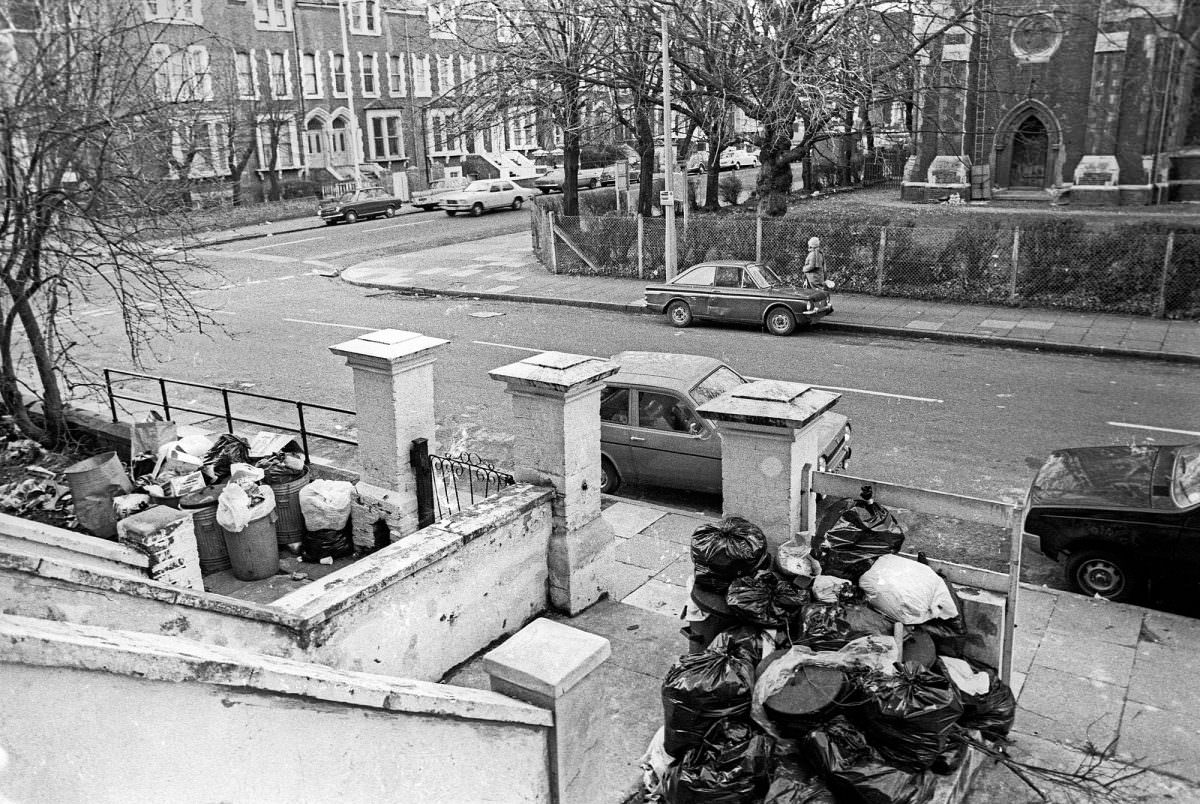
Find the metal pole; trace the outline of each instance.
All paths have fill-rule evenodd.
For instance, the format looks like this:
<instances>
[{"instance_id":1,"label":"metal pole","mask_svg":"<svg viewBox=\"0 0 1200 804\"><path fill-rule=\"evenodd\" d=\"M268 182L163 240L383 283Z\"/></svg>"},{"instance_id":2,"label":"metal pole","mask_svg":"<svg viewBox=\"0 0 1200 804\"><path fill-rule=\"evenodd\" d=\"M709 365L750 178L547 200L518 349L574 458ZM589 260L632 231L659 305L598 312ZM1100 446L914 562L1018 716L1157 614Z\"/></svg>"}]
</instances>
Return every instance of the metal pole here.
<instances>
[{"instance_id":1,"label":"metal pole","mask_svg":"<svg viewBox=\"0 0 1200 804\"><path fill-rule=\"evenodd\" d=\"M640 214L636 215L637 225L637 268L639 280L644 278L644 217Z\"/></svg>"},{"instance_id":2,"label":"metal pole","mask_svg":"<svg viewBox=\"0 0 1200 804\"><path fill-rule=\"evenodd\" d=\"M1019 263L1020 241L1020 227L1014 227L1011 255L1012 269L1011 274L1009 300L1013 302L1017 300L1018 286Z\"/></svg>"},{"instance_id":3,"label":"metal pole","mask_svg":"<svg viewBox=\"0 0 1200 804\"><path fill-rule=\"evenodd\" d=\"M114 423L118 420L114 396L113 393L111 377L109 368L104 368L104 374L106 387L112 419Z\"/></svg>"},{"instance_id":4,"label":"metal pole","mask_svg":"<svg viewBox=\"0 0 1200 804\"><path fill-rule=\"evenodd\" d=\"M222 389L222 396L228 433L233 434L234 430L229 400L228 390Z\"/></svg>"},{"instance_id":5,"label":"metal pole","mask_svg":"<svg viewBox=\"0 0 1200 804\"><path fill-rule=\"evenodd\" d=\"M884 285L887 247L887 234L888 226L881 227L879 246L879 252L877 262L876 295L882 296Z\"/></svg>"},{"instance_id":6,"label":"metal pole","mask_svg":"<svg viewBox=\"0 0 1200 804\"><path fill-rule=\"evenodd\" d=\"M351 153L353 161L353 171L356 190L361 188L360 156L359 152L360 144L360 135L354 99L354 91L353 87L347 23L347 13L345 0L339 0L339 14L341 26L341 37L344 61L347 95L347 103L350 119Z\"/></svg>"},{"instance_id":7,"label":"metal pole","mask_svg":"<svg viewBox=\"0 0 1200 804\"><path fill-rule=\"evenodd\" d=\"M553 210L548 213L549 229L549 251L552 271L555 275L559 273L556 251L555 216Z\"/></svg>"},{"instance_id":8,"label":"metal pole","mask_svg":"<svg viewBox=\"0 0 1200 804\"><path fill-rule=\"evenodd\" d=\"M756 231L755 262L762 262L763 225L761 214L761 209L756 212Z\"/></svg>"},{"instance_id":9,"label":"metal pole","mask_svg":"<svg viewBox=\"0 0 1200 804\"><path fill-rule=\"evenodd\" d=\"M304 406L302 402L296 401L298 420L300 430L301 440L306 462L310 459L308 439L304 415Z\"/></svg>"},{"instance_id":10,"label":"metal pole","mask_svg":"<svg viewBox=\"0 0 1200 804\"><path fill-rule=\"evenodd\" d=\"M664 146L663 153L664 187L665 191L673 191L674 163L674 153L672 137L671 110L670 65L667 16L664 8L661 18L662 75L663 83L663 130ZM674 204L663 207L665 222L664 262L665 279L669 281L676 276L676 253Z\"/></svg>"},{"instance_id":11,"label":"metal pole","mask_svg":"<svg viewBox=\"0 0 1200 804\"><path fill-rule=\"evenodd\" d=\"M1175 231L1171 230L1167 237L1163 262L1163 266L1158 295L1154 312L1154 318L1164 318L1166 314L1166 294L1173 254L1175 239Z\"/></svg>"},{"instance_id":12,"label":"metal pole","mask_svg":"<svg viewBox=\"0 0 1200 804\"><path fill-rule=\"evenodd\" d=\"M159 378L160 394L164 411L164 419L169 421L171 418L170 409L165 381L163 378Z\"/></svg>"},{"instance_id":13,"label":"metal pole","mask_svg":"<svg viewBox=\"0 0 1200 804\"><path fill-rule=\"evenodd\" d=\"M431 473L431 463L428 450L428 441L424 438L419 438L411 441L410 452L410 465L413 469L415 474L418 521L418 526L421 530L431 525L435 522L433 479Z\"/></svg>"}]
</instances>

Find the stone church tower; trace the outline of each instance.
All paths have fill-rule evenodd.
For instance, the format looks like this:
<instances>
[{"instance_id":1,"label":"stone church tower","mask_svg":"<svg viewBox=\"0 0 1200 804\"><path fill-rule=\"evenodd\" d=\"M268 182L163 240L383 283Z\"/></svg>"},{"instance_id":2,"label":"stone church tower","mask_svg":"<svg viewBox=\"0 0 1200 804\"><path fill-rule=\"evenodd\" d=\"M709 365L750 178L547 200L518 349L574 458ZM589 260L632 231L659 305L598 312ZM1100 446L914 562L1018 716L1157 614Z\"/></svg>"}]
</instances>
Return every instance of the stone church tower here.
<instances>
[{"instance_id":1,"label":"stone church tower","mask_svg":"<svg viewBox=\"0 0 1200 804\"><path fill-rule=\"evenodd\" d=\"M1200 3L1195 0L985 0L969 21L942 34L919 68L916 152L906 165L902 197L915 201L944 199L957 192L963 200L989 197L1055 201L1065 196L1074 204L1134 205L1200 199L1200 83L1197 79ZM934 25L941 15L933 13L921 24Z\"/></svg>"}]
</instances>

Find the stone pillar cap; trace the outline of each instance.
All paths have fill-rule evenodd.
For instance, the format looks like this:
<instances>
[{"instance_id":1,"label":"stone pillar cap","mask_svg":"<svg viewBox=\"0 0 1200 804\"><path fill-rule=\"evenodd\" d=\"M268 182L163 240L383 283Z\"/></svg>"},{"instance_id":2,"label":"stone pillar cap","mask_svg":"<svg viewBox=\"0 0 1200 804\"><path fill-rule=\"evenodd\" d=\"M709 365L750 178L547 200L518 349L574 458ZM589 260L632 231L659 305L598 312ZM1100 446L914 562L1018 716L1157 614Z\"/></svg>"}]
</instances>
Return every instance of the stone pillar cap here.
<instances>
[{"instance_id":1,"label":"stone pillar cap","mask_svg":"<svg viewBox=\"0 0 1200 804\"><path fill-rule=\"evenodd\" d=\"M491 378L508 383L510 389L519 387L566 392L598 383L617 372L620 368L617 364L602 358L558 352L544 352L498 368L488 373Z\"/></svg>"},{"instance_id":2,"label":"stone pillar cap","mask_svg":"<svg viewBox=\"0 0 1200 804\"><path fill-rule=\"evenodd\" d=\"M449 343L449 341L414 332L391 329L383 329L360 336L354 339L330 347L330 351L349 360L364 359L394 363L409 359Z\"/></svg>"},{"instance_id":3,"label":"stone pillar cap","mask_svg":"<svg viewBox=\"0 0 1200 804\"><path fill-rule=\"evenodd\" d=\"M485 656L483 663L487 674L554 699L562 696L611 656L611 646L608 639L549 619L539 617Z\"/></svg>"},{"instance_id":4,"label":"stone pillar cap","mask_svg":"<svg viewBox=\"0 0 1200 804\"><path fill-rule=\"evenodd\" d=\"M801 383L773 380L757 380L737 387L698 407L697 412L709 420L749 424L762 426L797 429L809 423L836 404L842 394L816 389Z\"/></svg>"}]
</instances>

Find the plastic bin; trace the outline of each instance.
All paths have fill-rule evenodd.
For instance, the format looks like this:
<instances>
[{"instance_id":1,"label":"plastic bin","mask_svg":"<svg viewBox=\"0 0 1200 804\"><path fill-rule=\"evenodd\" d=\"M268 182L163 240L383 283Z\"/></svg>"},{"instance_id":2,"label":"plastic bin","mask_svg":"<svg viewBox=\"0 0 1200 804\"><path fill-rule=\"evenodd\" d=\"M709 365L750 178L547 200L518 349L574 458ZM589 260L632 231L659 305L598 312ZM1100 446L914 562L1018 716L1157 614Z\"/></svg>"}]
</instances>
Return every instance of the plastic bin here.
<instances>
[{"instance_id":1,"label":"plastic bin","mask_svg":"<svg viewBox=\"0 0 1200 804\"><path fill-rule=\"evenodd\" d=\"M219 495L225 484L220 484L182 497L179 501L180 510L191 510L198 549L200 567L202 575L212 574L231 568L231 563L223 531L217 523L216 516Z\"/></svg>"},{"instance_id":2,"label":"plastic bin","mask_svg":"<svg viewBox=\"0 0 1200 804\"><path fill-rule=\"evenodd\" d=\"M248 581L258 580L270 577L276 574L279 568L279 552L276 537L276 513L273 508L267 515L251 520L241 532L234 533L221 528L224 537L234 576L239 580Z\"/></svg>"},{"instance_id":3,"label":"plastic bin","mask_svg":"<svg viewBox=\"0 0 1200 804\"><path fill-rule=\"evenodd\" d=\"M304 522L298 496L301 489L311 481L310 473L306 470L300 477L292 481L268 484L274 493L278 518L276 525L276 537L278 545L283 546L302 542L305 530Z\"/></svg>"}]
</instances>

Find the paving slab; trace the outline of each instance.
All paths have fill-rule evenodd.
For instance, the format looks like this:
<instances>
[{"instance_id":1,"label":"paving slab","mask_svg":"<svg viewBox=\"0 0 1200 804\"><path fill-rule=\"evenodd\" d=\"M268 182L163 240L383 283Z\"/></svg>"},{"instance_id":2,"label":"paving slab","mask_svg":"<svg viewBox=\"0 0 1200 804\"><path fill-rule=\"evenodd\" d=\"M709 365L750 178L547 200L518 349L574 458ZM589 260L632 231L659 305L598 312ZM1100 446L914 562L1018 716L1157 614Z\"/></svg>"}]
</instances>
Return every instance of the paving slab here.
<instances>
[{"instance_id":1,"label":"paving slab","mask_svg":"<svg viewBox=\"0 0 1200 804\"><path fill-rule=\"evenodd\" d=\"M1046 628L1050 631L1077 635L1087 639L1103 641L1132 647L1137 645L1141 629L1144 609L1070 593L1059 595Z\"/></svg>"},{"instance_id":2,"label":"paving slab","mask_svg":"<svg viewBox=\"0 0 1200 804\"><path fill-rule=\"evenodd\" d=\"M1082 676L1088 679L1122 687L1128 687L1132 674L1136 652L1133 647L1092 640L1082 635L1071 635L1049 631L1040 642L1032 662L1034 666L1052 668Z\"/></svg>"},{"instance_id":3,"label":"paving slab","mask_svg":"<svg viewBox=\"0 0 1200 804\"><path fill-rule=\"evenodd\" d=\"M618 561L649 570L651 576L656 575L678 558L679 550L678 544L643 531L635 534L617 545L614 554Z\"/></svg>"},{"instance_id":4,"label":"paving slab","mask_svg":"<svg viewBox=\"0 0 1200 804\"><path fill-rule=\"evenodd\" d=\"M1028 672L1019 702L1016 727L1020 732L1078 747L1093 746L1104 748L1118 736L1124 701L1125 688L1088 679L1082 676L1056 669L1041 667L1035 664Z\"/></svg>"},{"instance_id":5,"label":"paving slab","mask_svg":"<svg viewBox=\"0 0 1200 804\"><path fill-rule=\"evenodd\" d=\"M647 527L643 532L691 549L691 535L698 526L710 520L702 517L669 513Z\"/></svg>"},{"instance_id":6,"label":"paving slab","mask_svg":"<svg viewBox=\"0 0 1200 804\"><path fill-rule=\"evenodd\" d=\"M1121 721L1117 756L1141 767L1153 767L1161 772L1184 777L1192 782L1200 783L1200 711L1180 717L1180 713L1130 701L1126 706Z\"/></svg>"},{"instance_id":7,"label":"paving slab","mask_svg":"<svg viewBox=\"0 0 1200 804\"><path fill-rule=\"evenodd\" d=\"M1200 725L1200 656L1195 641L1185 648L1144 642L1138 647L1128 692L1129 699L1136 702L1186 714L1188 718Z\"/></svg>"},{"instance_id":8,"label":"paving slab","mask_svg":"<svg viewBox=\"0 0 1200 804\"><path fill-rule=\"evenodd\" d=\"M654 522L663 517L667 512L646 506L619 501L603 508L601 515L617 534L624 536L631 536L638 533Z\"/></svg>"}]
</instances>

